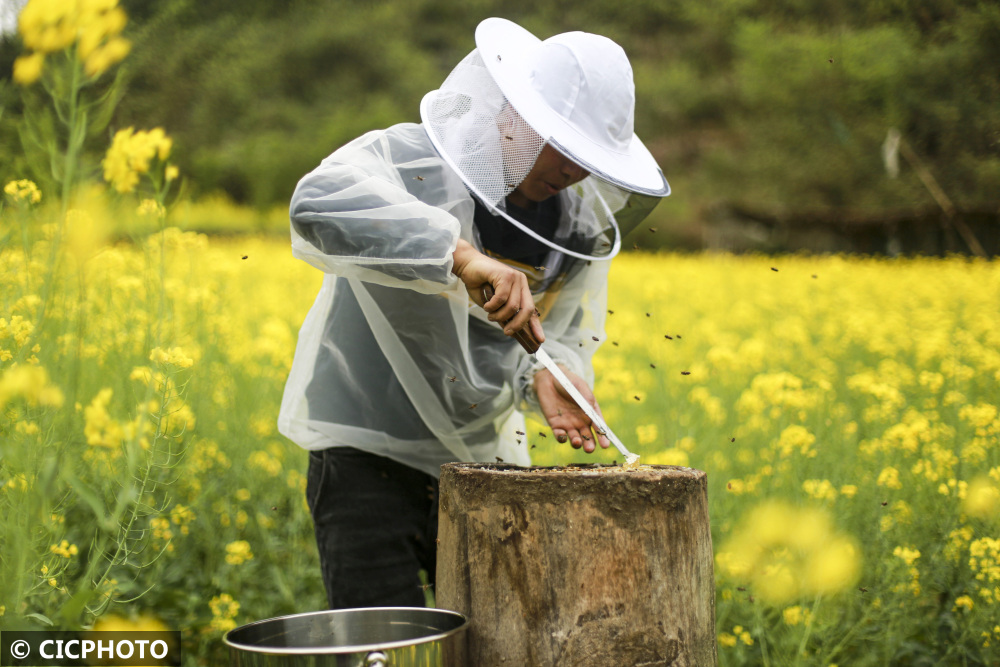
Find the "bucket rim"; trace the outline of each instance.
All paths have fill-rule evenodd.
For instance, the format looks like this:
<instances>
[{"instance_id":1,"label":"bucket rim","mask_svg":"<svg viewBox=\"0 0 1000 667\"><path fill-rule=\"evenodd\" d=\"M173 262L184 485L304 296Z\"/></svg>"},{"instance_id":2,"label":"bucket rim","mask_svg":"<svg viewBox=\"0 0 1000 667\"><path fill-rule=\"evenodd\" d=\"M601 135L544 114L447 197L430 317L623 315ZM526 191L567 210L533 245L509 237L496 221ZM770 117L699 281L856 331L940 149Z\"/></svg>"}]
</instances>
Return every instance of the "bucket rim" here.
<instances>
[{"instance_id":1,"label":"bucket rim","mask_svg":"<svg viewBox=\"0 0 1000 667\"><path fill-rule=\"evenodd\" d=\"M285 615L251 622L227 631L223 637L223 642L232 649L254 653L272 655L332 655L368 652L382 650L390 650L439 641L465 630L469 624L468 619L461 613L445 609L418 607L366 607L344 609L322 610ZM390 612L395 611L417 612L453 618L462 622L458 625L446 631L411 639L364 644L337 646L318 646L296 647L256 645L237 642L229 638L235 633L268 623L279 621L323 615L332 616L349 613Z\"/></svg>"}]
</instances>

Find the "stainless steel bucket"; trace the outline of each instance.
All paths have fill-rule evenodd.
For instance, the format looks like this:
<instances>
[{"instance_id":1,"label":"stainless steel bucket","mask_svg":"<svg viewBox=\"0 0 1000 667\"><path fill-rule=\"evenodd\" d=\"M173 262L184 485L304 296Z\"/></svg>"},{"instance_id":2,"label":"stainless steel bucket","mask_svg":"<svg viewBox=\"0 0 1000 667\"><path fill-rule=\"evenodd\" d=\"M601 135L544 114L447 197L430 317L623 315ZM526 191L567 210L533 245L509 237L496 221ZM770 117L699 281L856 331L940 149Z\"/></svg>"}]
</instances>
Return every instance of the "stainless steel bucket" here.
<instances>
[{"instance_id":1,"label":"stainless steel bucket","mask_svg":"<svg viewBox=\"0 0 1000 667\"><path fill-rule=\"evenodd\" d=\"M263 620L242 626L228 632L223 639L229 647L231 667L449 667L452 663L450 657L467 626L465 617L453 611L423 608L387 607L312 612Z\"/></svg>"}]
</instances>

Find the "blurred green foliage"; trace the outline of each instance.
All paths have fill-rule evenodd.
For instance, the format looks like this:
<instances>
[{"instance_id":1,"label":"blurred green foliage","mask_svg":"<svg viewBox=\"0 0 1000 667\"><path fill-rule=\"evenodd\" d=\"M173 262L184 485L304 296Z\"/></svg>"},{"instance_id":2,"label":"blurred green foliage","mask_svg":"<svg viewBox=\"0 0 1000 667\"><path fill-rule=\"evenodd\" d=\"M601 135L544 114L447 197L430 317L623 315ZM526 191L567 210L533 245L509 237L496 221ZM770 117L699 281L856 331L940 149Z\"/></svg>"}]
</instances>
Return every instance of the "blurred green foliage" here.
<instances>
[{"instance_id":1,"label":"blurred green foliage","mask_svg":"<svg viewBox=\"0 0 1000 667\"><path fill-rule=\"evenodd\" d=\"M958 207L997 207L1000 188L1000 7L995 1L959 0L707 0L555 1L535 4L472 0L461 3L432 0L361 2L342 0L124 0L134 49L127 61L128 89L111 128L163 126L176 141L174 156L197 193L223 191L232 199L264 210L288 199L297 180L339 145L368 130L418 118L421 95L438 86L457 61L474 47L474 26L488 15L510 18L542 37L569 30L596 31L620 42L632 58L637 87L637 131L658 158L676 193L654 212L654 224L663 224L659 239L679 238L693 231L719 205L731 204L769 211L877 212L934 205L929 193L905 163L898 179L887 177L880 150L889 128L898 128ZM0 81L0 180L26 175L16 130L20 111L15 88ZM6 77L19 46L10 35L0 44L0 77Z\"/></svg>"}]
</instances>

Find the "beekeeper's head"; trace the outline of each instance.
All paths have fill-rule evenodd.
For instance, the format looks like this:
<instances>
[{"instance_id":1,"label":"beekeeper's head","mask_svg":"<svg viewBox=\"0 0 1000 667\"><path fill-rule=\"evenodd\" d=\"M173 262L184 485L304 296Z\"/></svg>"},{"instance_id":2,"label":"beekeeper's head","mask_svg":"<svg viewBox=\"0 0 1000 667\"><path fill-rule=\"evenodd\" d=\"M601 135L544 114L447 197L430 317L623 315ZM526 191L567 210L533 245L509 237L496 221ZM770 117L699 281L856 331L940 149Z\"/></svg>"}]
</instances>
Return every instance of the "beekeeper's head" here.
<instances>
[{"instance_id":1,"label":"beekeeper's head","mask_svg":"<svg viewBox=\"0 0 1000 667\"><path fill-rule=\"evenodd\" d=\"M528 234L536 235L504 213L508 196L514 204L541 201L569 189L591 213L582 223L590 227L582 231L593 243L584 251L561 247L557 249L589 259L606 259L617 252L622 234L641 220L659 198L669 195L669 185L651 154L633 131L635 96L631 67L623 49L607 37L581 32L563 33L542 41L510 21L493 17L482 22L476 30L476 48L452 72L439 89L426 95L421 104L421 118L439 154L459 173L472 194L495 213L505 217Z\"/></svg>"}]
</instances>

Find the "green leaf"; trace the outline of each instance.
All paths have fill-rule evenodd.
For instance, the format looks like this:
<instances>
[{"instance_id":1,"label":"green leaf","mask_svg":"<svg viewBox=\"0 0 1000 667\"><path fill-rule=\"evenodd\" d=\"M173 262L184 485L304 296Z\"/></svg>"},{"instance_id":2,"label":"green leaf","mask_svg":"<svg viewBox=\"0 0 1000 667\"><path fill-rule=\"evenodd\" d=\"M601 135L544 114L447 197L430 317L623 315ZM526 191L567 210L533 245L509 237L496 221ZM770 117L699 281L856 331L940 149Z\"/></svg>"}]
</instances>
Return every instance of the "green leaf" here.
<instances>
[{"instance_id":1,"label":"green leaf","mask_svg":"<svg viewBox=\"0 0 1000 667\"><path fill-rule=\"evenodd\" d=\"M54 622L46 616L40 613L32 613L26 615L25 618L37 621L42 624L50 627L54 627Z\"/></svg>"},{"instance_id":2,"label":"green leaf","mask_svg":"<svg viewBox=\"0 0 1000 667\"><path fill-rule=\"evenodd\" d=\"M61 473L61 477L73 490L81 500L90 507L94 514L99 526L105 530L110 531L116 529L116 522L105 514L105 505L95 492L85 483L81 480L67 467L62 469Z\"/></svg>"}]
</instances>

